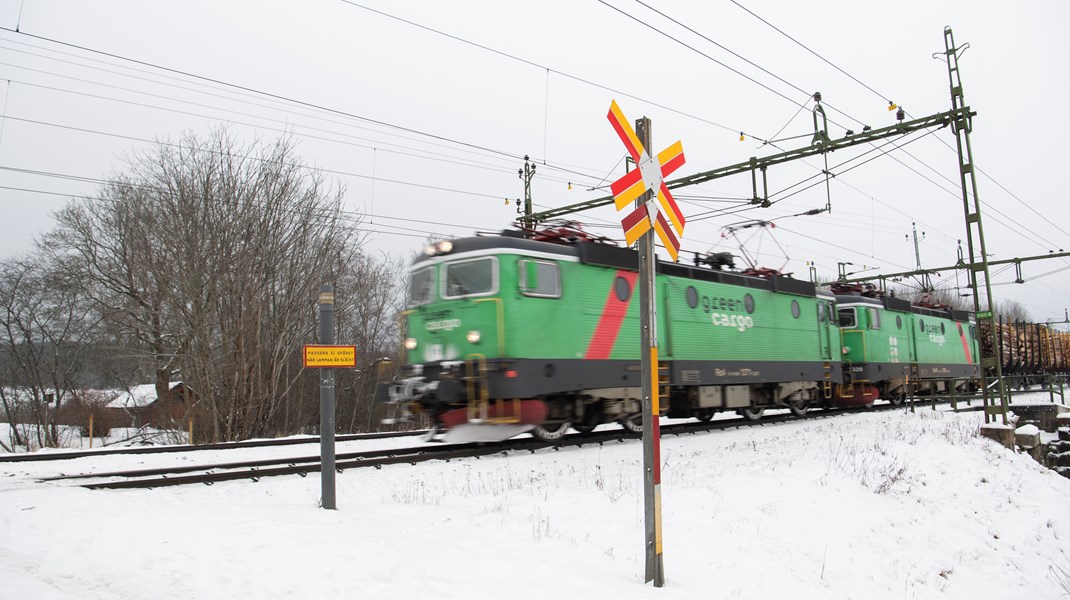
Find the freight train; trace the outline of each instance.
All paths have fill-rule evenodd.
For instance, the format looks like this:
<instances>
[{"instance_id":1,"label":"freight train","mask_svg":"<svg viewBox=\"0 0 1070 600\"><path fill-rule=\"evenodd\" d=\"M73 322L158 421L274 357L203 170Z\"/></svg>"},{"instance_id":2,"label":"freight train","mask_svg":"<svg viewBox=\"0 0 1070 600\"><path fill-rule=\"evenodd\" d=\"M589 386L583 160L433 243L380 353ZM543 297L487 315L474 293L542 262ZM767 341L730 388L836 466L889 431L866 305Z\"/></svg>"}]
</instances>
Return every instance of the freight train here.
<instances>
[{"instance_id":1,"label":"freight train","mask_svg":"<svg viewBox=\"0 0 1070 600\"><path fill-rule=\"evenodd\" d=\"M619 423L628 430L641 430L640 326L637 252L588 235L576 227L564 226L538 231L511 231L433 243L411 264L405 359L393 378L378 385L377 398L400 406L405 417L423 414L452 439L492 441L527 432L544 441L557 440L571 428L584 433L603 423ZM768 408L785 408L800 416L811 408L868 405L879 397L898 402L912 393L965 389L979 374L978 332L972 313L923 307L864 288L837 287L829 290L771 271L730 271L731 255L696 256L693 265L656 262L656 330L659 348L657 374L661 415L709 420L718 411L733 411L755 420Z\"/></svg>"},{"instance_id":2,"label":"freight train","mask_svg":"<svg viewBox=\"0 0 1070 600\"><path fill-rule=\"evenodd\" d=\"M1044 385L1058 381L1065 382L1070 371L1070 332L1060 331L1048 323L1005 322L1001 317L996 325L996 332L1002 365L1002 371L1011 386L1017 388L1040 384ZM982 331L982 340L987 344L991 344L992 337L989 331ZM1070 319L1060 322L1064 325L1070 325Z\"/></svg>"}]
</instances>

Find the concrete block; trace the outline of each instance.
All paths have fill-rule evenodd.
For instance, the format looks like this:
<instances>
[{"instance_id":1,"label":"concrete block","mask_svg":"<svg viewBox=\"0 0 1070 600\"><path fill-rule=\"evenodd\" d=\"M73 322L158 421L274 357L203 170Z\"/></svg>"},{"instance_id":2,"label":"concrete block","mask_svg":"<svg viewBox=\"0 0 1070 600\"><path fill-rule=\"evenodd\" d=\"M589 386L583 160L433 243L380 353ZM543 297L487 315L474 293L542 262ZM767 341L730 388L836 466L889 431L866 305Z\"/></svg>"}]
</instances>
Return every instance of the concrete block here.
<instances>
[{"instance_id":1,"label":"concrete block","mask_svg":"<svg viewBox=\"0 0 1070 600\"><path fill-rule=\"evenodd\" d=\"M1067 407L1057 404L1013 404L1009 407L1012 412L1019 416L1021 423L1031 423L1035 424L1042 430L1046 432L1052 433L1056 432L1059 426L1058 418L1059 414L1067 410Z\"/></svg>"},{"instance_id":2,"label":"concrete block","mask_svg":"<svg viewBox=\"0 0 1070 600\"><path fill-rule=\"evenodd\" d=\"M1015 450L1015 431L1011 426L999 424L986 424L981 426L981 435L998 443L1011 450Z\"/></svg>"},{"instance_id":3,"label":"concrete block","mask_svg":"<svg viewBox=\"0 0 1070 600\"><path fill-rule=\"evenodd\" d=\"M1025 425L1015 430L1015 443L1017 447L1028 450L1041 446L1039 429L1033 425Z\"/></svg>"}]
</instances>

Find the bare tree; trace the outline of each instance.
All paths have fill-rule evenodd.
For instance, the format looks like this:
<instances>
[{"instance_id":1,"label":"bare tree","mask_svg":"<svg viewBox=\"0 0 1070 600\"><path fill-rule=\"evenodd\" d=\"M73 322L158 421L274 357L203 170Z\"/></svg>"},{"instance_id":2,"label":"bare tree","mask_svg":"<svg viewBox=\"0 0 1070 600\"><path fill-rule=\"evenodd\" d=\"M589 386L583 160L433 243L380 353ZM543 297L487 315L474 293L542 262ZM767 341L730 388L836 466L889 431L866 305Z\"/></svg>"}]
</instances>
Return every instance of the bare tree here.
<instances>
[{"instance_id":1,"label":"bare tree","mask_svg":"<svg viewBox=\"0 0 1070 600\"><path fill-rule=\"evenodd\" d=\"M997 321L1001 321L1005 323L1026 323L1031 320L1029 312L1020 302L1013 300L1007 300L994 303L996 307L995 313L997 316Z\"/></svg>"},{"instance_id":2,"label":"bare tree","mask_svg":"<svg viewBox=\"0 0 1070 600\"><path fill-rule=\"evenodd\" d=\"M0 387L0 407L13 432L14 445L58 446L60 441L59 420L60 410L81 385L82 365L88 350L93 346L99 319L79 293L80 282L72 278L69 270L37 254L0 263L0 356L2 360L4 385Z\"/></svg>"},{"instance_id":3,"label":"bare tree","mask_svg":"<svg viewBox=\"0 0 1070 600\"><path fill-rule=\"evenodd\" d=\"M300 374L300 344L312 340L315 326L314 302L320 285L338 280L340 267L354 263L361 246L355 228L345 221L342 206L343 191L300 162L289 139L241 146L224 129L204 139L188 134L177 144L163 143L129 161L128 174L102 187L98 198L79 198L58 214L59 227L48 238L47 245L85 273L85 293L121 332L135 342L154 375L159 399L164 399L176 374L195 395L190 410L208 420L201 427L212 441L284 433L284 406L292 400Z\"/></svg>"},{"instance_id":4,"label":"bare tree","mask_svg":"<svg viewBox=\"0 0 1070 600\"><path fill-rule=\"evenodd\" d=\"M401 260L381 257L362 256L345 271L336 291L336 301L342 300L335 308L339 339L356 345L359 372L355 373L340 373L338 379L339 397L344 399L339 415L339 423L346 432L368 431L376 429L382 416L380 408L373 400L376 382L376 361L383 356L393 357L401 343L398 315L403 308L407 286L407 277Z\"/></svg>"},{"instance_id":5,"label":"bare tree","mask_svg":"<svg viewBox=\"0 0 1070 600\"><path fill-rule=\"evenodd\" d=\"M119 177L102 186L99 197L77 199L56 214L59 226L46 237L41 247L50 251L72 271L84 273L83 292L121 337L132 341L142 364L154 371L158 395L166 394L176 358L177 343L170 332L168 274L159 267L162 239L156 190L127 177Z\"/></svg>"}]
</instances>

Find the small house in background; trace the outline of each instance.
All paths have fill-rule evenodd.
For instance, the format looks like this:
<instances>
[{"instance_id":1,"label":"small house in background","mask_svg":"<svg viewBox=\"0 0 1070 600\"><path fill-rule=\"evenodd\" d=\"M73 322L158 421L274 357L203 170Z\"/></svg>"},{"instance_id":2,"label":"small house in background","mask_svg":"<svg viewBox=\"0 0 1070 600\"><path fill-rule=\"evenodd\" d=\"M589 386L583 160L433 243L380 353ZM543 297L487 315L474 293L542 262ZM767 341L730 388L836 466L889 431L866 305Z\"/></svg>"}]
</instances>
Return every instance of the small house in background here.
<instances>
[{"instance_id":1,"label":"small house in background","mask_svg":"<svg viewBox=\"0 0 1070 600\"><path fill-rule=\"evenodd\" d=\"M193 393L181 382L176 382L170 388L166 398L158 398L155 384L144 384L136 386L129 391L121 393L107 405L108 410L116 414L120 422L132 427L139 427L147 425L160 429L170 429L183 426L190 412L190 407L196 402Z\"/></svg>"}]
</instances>

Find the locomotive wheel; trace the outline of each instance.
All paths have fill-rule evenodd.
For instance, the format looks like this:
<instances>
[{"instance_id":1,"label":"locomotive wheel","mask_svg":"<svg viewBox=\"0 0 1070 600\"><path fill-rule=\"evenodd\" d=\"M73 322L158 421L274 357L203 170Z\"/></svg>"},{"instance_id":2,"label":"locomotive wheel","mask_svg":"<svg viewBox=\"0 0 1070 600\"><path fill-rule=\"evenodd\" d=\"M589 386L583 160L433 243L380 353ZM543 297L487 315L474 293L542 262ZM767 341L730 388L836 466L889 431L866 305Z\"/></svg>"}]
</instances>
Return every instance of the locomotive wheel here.
<instances>
[{"instance_id":1,"label":"locomotive wheel","mask_svg":"<svg viewBox=\"0 0 1070 600\"><path fill-rule=\"evenodd\" d=\"M637 415L630 418L621 419L619 422L624 429L632 433L641 434L643 430L643 421L641 415Z\"/></svg>"},{"instance_id":2,"label":"locomotive wheel","mask_svg":"<svg viewBox=\"0 0 1070 600\"><path fill-rule=\"evenodd\" d=\"M705 422L711 421L714 415L714 411L710 409L702 409L704 410L697 411L694 416L700 421Z\"/></svg>"},{"instance_id":3,"label":"locomotive wheel","mask_svg":"<svg viewBox=\"0 0 1070 600\"><path fill-rule=\"evenodd\" d=\"M553 442L559 440L565 436L570 426L570 422L563 422L556 425L552 424L540 425L534 427L531 431L532 436L541 441L548 442Z\"/></svg>"},{"instance_id":4,"label":"locomotive wheel","mask_svg":"<svg viewBox=\"0 0 1070 600\"><path fill-rule=\"evenodd\" d=\"M762 407L746 407L748 408L743 408L737 411L739 415L750 421L758 421L762 416L765 409Z\"/></svg>"},{"instance_id":5,"label":"locomotive wheel","mask_svg":"<svg viewBox=\"0 0 1070 600\"><path fill-rule=\"evenodd\" d=\"M574 430L582 434L591 433L598 425L593 425L572 423L571 426Z\"/></svg>"},{"instance_id":6,"label":"locomotive wheel","mask_svg":"<svg viewBox=\"0 0 1070 600\"><path fill-rule=\"evenodd\" d=\"M796 417L802 417L811 409L811 401L800 401L798 402L794 402L787 405L792 415Z\"/></svg>"},{"instance_id":7,"label":"locomotive wheel","mask_svg":"<svg viewBox=\"0 0 1070 600\"><path fill-rule=\"evenodd\" d=\"M889 402L894 406L898 406L903 404L905 400L905 394L895 394L889 398Z\"/></svg>"}]
</instances>

